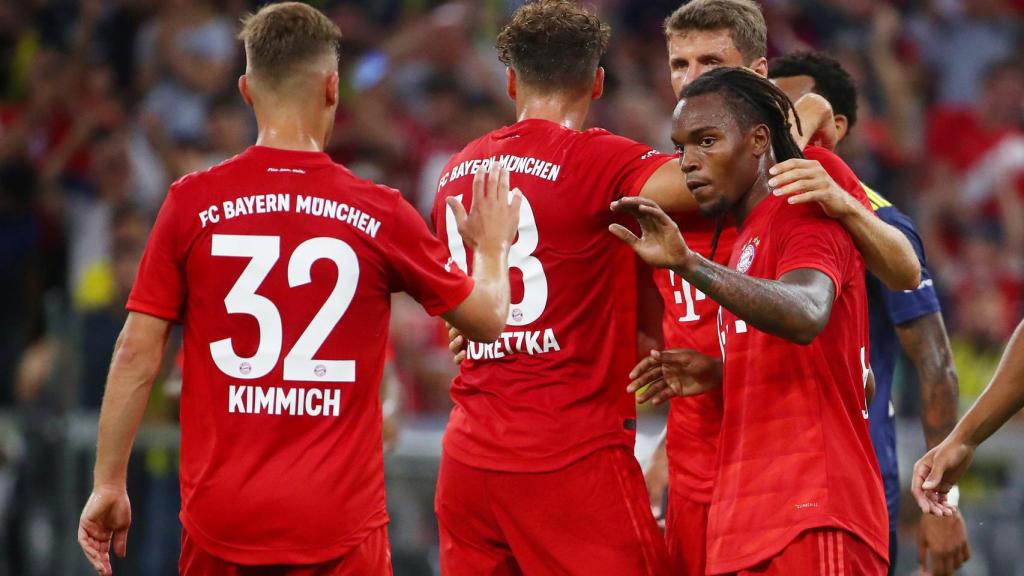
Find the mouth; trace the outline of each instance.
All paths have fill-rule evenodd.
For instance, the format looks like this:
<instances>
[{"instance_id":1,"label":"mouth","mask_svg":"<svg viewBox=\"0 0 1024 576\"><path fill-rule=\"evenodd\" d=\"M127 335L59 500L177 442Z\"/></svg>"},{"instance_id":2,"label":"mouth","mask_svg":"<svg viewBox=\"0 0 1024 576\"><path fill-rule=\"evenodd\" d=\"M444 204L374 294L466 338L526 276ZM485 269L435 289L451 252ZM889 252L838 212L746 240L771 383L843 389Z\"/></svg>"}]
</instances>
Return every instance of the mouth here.
<instances>
[{"instance_id":1,"label":"mouth","mask_svg":"<svg viewBox=\"0 0 1024 576\"><path fill-rule=\"evenodd\" d=\"M686 182L688 188L693 196L699 201L709 193L711 192L711 184L709 181L700 179L687 179Z\"/></svg>"}]
</instances>

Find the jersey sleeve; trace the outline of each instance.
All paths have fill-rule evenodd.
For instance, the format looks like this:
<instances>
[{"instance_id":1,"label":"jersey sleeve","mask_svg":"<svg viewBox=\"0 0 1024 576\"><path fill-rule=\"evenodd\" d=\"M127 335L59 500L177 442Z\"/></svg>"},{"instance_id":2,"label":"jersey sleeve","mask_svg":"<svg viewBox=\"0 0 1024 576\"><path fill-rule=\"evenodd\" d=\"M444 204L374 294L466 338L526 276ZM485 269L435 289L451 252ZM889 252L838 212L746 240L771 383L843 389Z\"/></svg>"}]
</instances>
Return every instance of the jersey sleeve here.
<instances>
[{"instance_id":1,"label":"jersey sleeve","mask_svg":"<svg viewBox=\"0 0 1024 576\"><path fill-rule=\"evenodd\" d=\"M159 212L147 243L126 307L130 311L143 313L173 321L181 321L186 293L185 262L186 246L182 231L185 225L180 207L181 191L172 185Z\"/></svg>"},{"instance_id":2,"label":"jersey sleeve","mask_svg":"<svg viewBox=\"0 0 1024 576\"><path fill-rule=\"evenodd\" d=\"M790 206L783 206L779 214L782 220L777 227L781 232L778 242L777 278L795 269L813 269L823 273L831 279L835 288L835 299L839 298L849 272L849 265L852 259L859 258L851 238L838 222L828 217L816 206L802 205L796 210L789 210Z\"/></svg>"},{"instance_id":3,"label":"jersey sleeve","mask_svg":"<svg viewBox=\"0 0 1024 576\"><path fill-rule=\"evenodd\" d=\"M854 173L840 157L825 148L817 146L807 146L803 152L806 159L818 161L833 180L842 188L871 211L871 204L862 184Z\"/></svg>"},{"instance_id":4,"label":"jersey sleeve","mask_svg":"<svg viewBox=\"0 0 1024 576\"><path fill-rule=\"evenodd\" d=\"M585 153L580 159L583 170L602 175L607 179L599 191L605 195L600 199L605 205L623 197L638 195L647 181L656 170L677 156L659 152L648 145L598 129L588 131L589 140Z\"/></svg>"},{"instance_id":5,"label":"jersey sleeve","mask_svg":"<svg viewBox=\"0 0 1024 576\"><path fill-rule=\"evenodd\" d=\"M894 325L902 324L926 315L941 311L940 303L930 274L927 268L922 242L910 218L891 205L879 208L876 213L881 219L898 229L907 237L916 254L921 265L922 281L915 290L891 290L883 286L880 292L890 319Z\"/></svg>"},{"instance_id":6,"label":"jersey sleeve","mask_svg":"<svg viewBox=\"0 0 1024 576\"><path fill-rule=\"evenodd\" d=\"M435 316L447 312L462 302L473 291L473 281L453 262L442 242L431 234L422 218L410 204L399 196L393 213L391 230L386 239L386 249L392 272L392 291L406 291L422 305L428 313Z\"/></svg>"}]
</instances>

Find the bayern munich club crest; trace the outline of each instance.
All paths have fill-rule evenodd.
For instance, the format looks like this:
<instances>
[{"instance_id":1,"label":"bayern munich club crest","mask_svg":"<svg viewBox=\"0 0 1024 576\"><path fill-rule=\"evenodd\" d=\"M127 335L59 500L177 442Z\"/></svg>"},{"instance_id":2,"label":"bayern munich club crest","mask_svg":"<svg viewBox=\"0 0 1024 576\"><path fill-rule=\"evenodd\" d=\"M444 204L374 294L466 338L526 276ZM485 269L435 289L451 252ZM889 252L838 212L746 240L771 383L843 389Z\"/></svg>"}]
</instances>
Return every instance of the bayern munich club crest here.
<instances>
[{"instance_id":1,"label":"bayern munich club crest","mask_svg":"<svg viewBox=\"0 0 1024 576\"><path fill-rule=\"evenodd\" d=\"M755 237L745 244L741 252L737 265L737 270L742 273L747 273L751 266L756 255L756 250L759 243L759 238Z\"/></svg>"}]
</instances>

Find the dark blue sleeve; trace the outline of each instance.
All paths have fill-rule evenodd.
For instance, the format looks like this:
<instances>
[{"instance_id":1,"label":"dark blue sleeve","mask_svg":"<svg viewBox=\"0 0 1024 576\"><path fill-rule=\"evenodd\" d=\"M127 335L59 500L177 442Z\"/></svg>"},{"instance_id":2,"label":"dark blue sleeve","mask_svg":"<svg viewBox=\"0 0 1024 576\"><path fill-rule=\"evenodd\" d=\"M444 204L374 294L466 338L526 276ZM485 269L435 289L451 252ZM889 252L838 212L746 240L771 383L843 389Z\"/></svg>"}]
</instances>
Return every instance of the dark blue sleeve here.
<instances>
[{"instance_id":1,"label":"dark blue sleeve","mask_svg":"<svg viewBox=\"0 0 1024 576\"><path fill-rule=\"evenodd\" d=\"M927 268L927 262L924 254L922 242L910 218L892 205L877 208L876 214L884 221L900 230L909 240L921 264L922 281L918 288L911 290L894 291L884 287L880 292L893 325L899 325L929 314L941 311L941 309L932 278Z\"/></svg>"}]
</instances>

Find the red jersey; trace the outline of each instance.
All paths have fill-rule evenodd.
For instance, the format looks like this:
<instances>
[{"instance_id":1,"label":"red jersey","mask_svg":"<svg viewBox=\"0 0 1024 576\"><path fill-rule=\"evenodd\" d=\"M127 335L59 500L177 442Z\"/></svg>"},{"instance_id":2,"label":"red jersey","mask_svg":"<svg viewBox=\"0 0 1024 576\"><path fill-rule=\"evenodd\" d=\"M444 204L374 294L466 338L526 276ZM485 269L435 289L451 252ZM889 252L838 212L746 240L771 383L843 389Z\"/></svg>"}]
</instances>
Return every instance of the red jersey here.
<instances>
[{"instance_id":1,"label":"red jersey","mask_svg":"<svg viewBox=\"0 0 1024 576\"><path fill-rule=\"evenodd\" d=\"M454 404L443 443L446 453L462 463L484 469L533 472L559 469L604 446L633 444L635 437L635 399L624 390L636 358L636 317L634 255L630 249L606 230L615 218L608 205L620 197L638 194L650 175L672 157L599 129L576 131L545 120L529 119L494 131L474 141L449 161L440 180L433 217L439 236L448 243L453 260L462 268L472 261L454 227L454 217L443 201L453 195L468 205L472 195L472 174L495 160L510 168L510 184L523 192L519 232L509 258L512 303L505 331L496 343L472 344L450 391Z\"/></svg>"},{"instance_id":2,"label":"red jersey","mask_svg":"<svg viewBox=\"0 0 1024 576\"><path fill-rule=\"evenodd\" d=\"M181 409L181 519L191 538L211 553L230 562L246 564L317 563L343 555L386 522L379 387L386 350L391 292L406 290L432 314L444 313L462 301L472 290L472 280L446 263L447 253L412 207L394 190L362 180L321 153L290 151L256 146L210 170L184 177L172 186L156 220L127 309L184 323L184 363Z\"/></svg>"},{"instance_id":3,"label":"red jersey","mask_svg":"<svg viewBox=\"0 0 1024 576\"><path fill-rule=\"evenodd\" d=\"M667 423L666 447L672 484L685 487L689 500L710 503L716 470L718 440L723 410L722 389L718 388L697 396L672 398ZM720 356L717 327L718 304L668 270L655 270L654 277L665 306L663 331L666 348L693 349L710 356ZM858 179L838 156L823 147L809 146L803 151L806 158L818 161L840 186L870 209L870 203ZM715 221L694 212L673 215L689 247L704 256L710 257ZM727 221L721 232L714 260L723 265L728 263L736 239L736 230L731 221Z\"/></svg>"},{"instance_id":4,"label":"red jersey","mask_svg":"<svg viewBox=\"0 0 1024 576\"><path fill-rule=\"evenodd\" d=\"M828 325L807 347L756 330L723 307L718 318L724 359L723 391L725 406L719 449L719 466L709 518L708 574L730 573L747 568L778 553L806 529L829 526L849 531L874 549L883 558L888 558L888 520L881 478L868 431L865 389L868 372L868 329L864 266L852 240L839 223L825 215L817 205L790 206L784 198L770 196L756 206L739 231L729 266L753 277L775 279L795 269L815 269L829 276L835 287L835 297Z\"/></svg>"},{"instance_id":5,"label":"red jersey","mask_svg":"<svg viewBox=\"0 0 1024 576\"><path fill-rule=\"evenodd\" d=\"M685 489L687 499L710 504L716 467L717 447L723 409L721 388L716 388L706 393L694 396L672 398L670 402L667 423L666 447L672 486ZM718 304L670 270L659 269L654 271L654 279L664 302L663 332L665 348L693 349L710 356L720 357L717 327ZM698 212L672 214L689 247L705 257L711 257L711 247L716 223L714 219L704 217ZM728 263L736 233L735 225L728 219L723 225L714 257L715 261L724 265Z\"/></svg>"}]
</instances>

